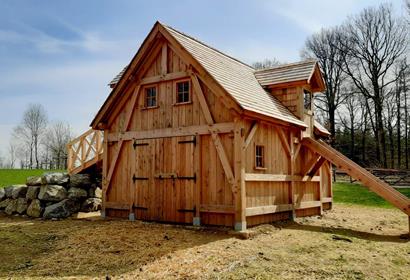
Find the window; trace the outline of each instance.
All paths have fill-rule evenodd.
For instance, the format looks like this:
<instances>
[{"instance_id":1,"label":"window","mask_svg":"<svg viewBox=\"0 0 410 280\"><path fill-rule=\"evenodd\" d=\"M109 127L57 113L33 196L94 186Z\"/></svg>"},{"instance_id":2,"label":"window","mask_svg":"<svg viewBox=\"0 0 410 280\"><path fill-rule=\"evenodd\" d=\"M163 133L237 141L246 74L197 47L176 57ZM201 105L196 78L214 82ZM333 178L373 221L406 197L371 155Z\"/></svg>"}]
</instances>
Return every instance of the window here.
<instances>
[{"instance_id":1,"label":"window","mask_svg":"<svg viewBox=\"0 0 410 280\"><path fill-rule=\"evenodd\" d=\"M255 148L255 167L258 168L263 168L265 167L264 158L264 146L260 145L256 145Z\"/></svg>"},{"instance_id":2,"label":"window","mask_svg":"<svg viewBox=\"0 0 410 280\"><path fill-rule=\"evenodd\" d=\"M149 87L145 89L145 107L147 108L152 107L156 107L157 105L157 96L156 87Z\"/></svg>"},{"instance_id":3,"label":"window","mask_svg":"<svg viewBox=\"0 0 410 280\"><path fill-rule=\"evenodd\" d=\"M182 81L184 82L180 82L176 83L176 103L185 103L190 102L190 85L189 81Z\"/></svg>"},{"instance_id":4,"label":"window","mask_svg":"<svg viewBox=\"0 0 410 280\"><path fill-rule=\"evenodd\" d=\"M307 110L311 110L312 106L312 93L306 90L304 90L304 108Z\"/></svg>"}]
</instances>

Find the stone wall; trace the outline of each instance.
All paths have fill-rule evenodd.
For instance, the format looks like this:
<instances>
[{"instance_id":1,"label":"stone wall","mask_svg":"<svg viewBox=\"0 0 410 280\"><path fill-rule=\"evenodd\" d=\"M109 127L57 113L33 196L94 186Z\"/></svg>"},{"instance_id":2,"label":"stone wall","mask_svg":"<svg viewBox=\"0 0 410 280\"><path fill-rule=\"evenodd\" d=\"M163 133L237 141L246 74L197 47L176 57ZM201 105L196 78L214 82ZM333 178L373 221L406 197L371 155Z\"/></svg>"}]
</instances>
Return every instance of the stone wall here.
<instances>
[{"instance_id":1,"label":"stone wall","mask_svg":"<svg viewBox=\"0 0 410 280\"><path fill-rule=\"evenodd\" d=\"M14 185L0 188L0 211L4 211L7 215L26 215L31 217L48 219L55 218L66 218L78 212L90 212L100 210L102 201L101 180L88 174L81 174L69 175L66 173L45 173L41 176L28 177L25 185Z\"/></svg>"}]
</instances>

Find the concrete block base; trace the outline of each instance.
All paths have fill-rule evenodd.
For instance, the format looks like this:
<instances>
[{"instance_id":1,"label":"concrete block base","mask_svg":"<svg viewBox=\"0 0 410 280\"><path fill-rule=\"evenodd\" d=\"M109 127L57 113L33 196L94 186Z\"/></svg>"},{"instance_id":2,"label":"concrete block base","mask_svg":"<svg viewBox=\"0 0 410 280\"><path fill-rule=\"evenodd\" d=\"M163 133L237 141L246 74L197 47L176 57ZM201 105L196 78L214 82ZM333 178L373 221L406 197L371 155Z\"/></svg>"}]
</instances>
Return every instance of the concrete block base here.
<instances>
[{"instance_id":1,"label":"concrete block base","mask_svg":"<svg viewBox=\"0 0 410 280\"><path fill-rule=\"evenodd\" d=\"M129 220L131 221L135 221L135 214L134 213L130 213L129 216Z\"/></svg>"},{"instance_id":2,"label":"concrete block base","mask_svg":"<svg viewBox=\"0 0 410 280\"><path fill-rule=\"evenodd\" d=\"M246 222L237 222L239 223L235 223L235 231L246 231L247 227Z\"/></svg>"},{"instance_id":3,"label":"concrete block base","mask_svg":"<svg viewBox=\"0 0 410 280\"><path fill-rule=\"evenodd\" d=\"M193 226L200 226L201 225L200 218L201 217L194 217L193 220Z\"/></svg>"}]
</instances>

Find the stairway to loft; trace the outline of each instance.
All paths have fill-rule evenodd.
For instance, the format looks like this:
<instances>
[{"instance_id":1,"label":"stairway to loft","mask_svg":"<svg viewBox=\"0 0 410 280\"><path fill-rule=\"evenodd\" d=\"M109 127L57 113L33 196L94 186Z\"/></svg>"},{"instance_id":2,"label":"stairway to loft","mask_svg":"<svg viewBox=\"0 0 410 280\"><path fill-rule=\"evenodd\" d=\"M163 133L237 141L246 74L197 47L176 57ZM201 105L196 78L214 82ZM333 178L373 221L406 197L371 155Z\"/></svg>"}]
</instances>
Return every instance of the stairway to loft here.
<instances>
[{"instance_id":1,"label":"stairway to loft","mask_svg":"<svg viewBox=\"0 0 410 280\"><path fill-rule=\"evenodd\" d=\"M410 199L398 191L382 180L375 176L364 168L354 162L321 140L316 140L310 137L307 137L302 140L302 144L334 164L337 168L342 170L352 177L358 180L369 189L396 207L409 216L409 227L410 225Z\"/></svg>"},{"instance_id":2,"label":"stairway to loft","mask_svg":"<svg viewBox=\"0 0 410 280\"><path fill-rule=\"evenodd\" d=\"M68 159L67 164L68 173L71 174L84 173L89 170L94 169L102 163L103 145L103 133L102 131L90 129L86 132L68 143L67 146Z\"/></svg>"}]
</instances>

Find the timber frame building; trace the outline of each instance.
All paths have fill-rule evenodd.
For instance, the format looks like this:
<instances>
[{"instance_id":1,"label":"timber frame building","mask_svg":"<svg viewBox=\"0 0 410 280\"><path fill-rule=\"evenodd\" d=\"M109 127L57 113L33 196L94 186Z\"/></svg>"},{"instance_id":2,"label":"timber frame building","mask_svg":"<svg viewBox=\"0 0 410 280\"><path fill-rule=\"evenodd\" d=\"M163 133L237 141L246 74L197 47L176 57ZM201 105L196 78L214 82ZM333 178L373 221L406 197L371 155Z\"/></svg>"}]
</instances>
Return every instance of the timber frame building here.
<instances>
[{"instance_id":1,"label":"timber frame building","mask_svg":"<svg viewBox=\"0 0 410 280\"><path fill-rule=\"evenodd\" d=\"M244 230L249 226L300 216L321 215L324 210L331 208L332 198L331 162L350 172L355 168L355 177L379 190L390 186L375 186L381 182L370 182L369 174L357 170L356 165L319 139L330 136L328 131L315 121L312 106L314 93L325 90L325 85L317 61L309 61L279 66L263 70L257 70L183 33L157 22L130 63L111 83L112 91L91 124L93 131L103 131L103 141L98 147L98 160L102 160L103 186L103 216L168 222L231 226L238 230ZM409 214L409 202L391 192L391 199L396 201L404 212ZM83 163L79 169L68 168L73 173L79 172L87 166ZM76 157L69 162L75 163Z\"/></svg>"}]
</instances>

